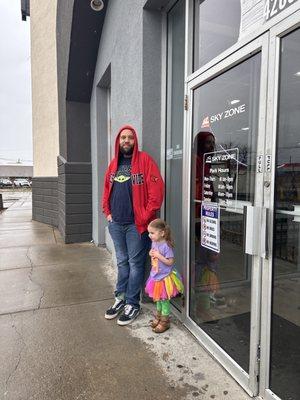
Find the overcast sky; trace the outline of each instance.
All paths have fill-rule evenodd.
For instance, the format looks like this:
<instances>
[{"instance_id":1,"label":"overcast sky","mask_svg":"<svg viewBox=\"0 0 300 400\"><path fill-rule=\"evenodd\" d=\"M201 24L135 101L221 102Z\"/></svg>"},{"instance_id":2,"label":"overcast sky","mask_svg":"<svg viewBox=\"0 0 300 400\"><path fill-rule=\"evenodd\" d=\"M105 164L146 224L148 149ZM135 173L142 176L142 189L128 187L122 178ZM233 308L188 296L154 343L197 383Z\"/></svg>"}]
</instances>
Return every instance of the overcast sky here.
<instances>
[{"instance_id":1,"label":"overcast sky","mask_svg":"<svg viewBox=\"0 0 300 400\"><path fill-rule=\"evenodd\" d=\"M19 159L28 161L32 161L32 133L31 110L31 86L30 63L30 17L26 22L21 20L21 9L20 0L0 0L0 16L1 20L0 29L0 121L0 163L4 163L7 161L15 161Z\"/></svg>"}]
</instances>

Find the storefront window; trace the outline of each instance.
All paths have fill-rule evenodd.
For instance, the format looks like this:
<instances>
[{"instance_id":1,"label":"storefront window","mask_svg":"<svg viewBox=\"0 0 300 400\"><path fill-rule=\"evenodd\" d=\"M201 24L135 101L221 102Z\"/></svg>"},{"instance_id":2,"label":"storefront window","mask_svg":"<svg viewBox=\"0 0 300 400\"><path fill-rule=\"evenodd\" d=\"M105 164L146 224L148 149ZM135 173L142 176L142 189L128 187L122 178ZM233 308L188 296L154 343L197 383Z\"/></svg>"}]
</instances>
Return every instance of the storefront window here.
<instances>
[{"instance_id":1,"label":"storefront window","mask_svg":"<svg viewBox=\"0 0 300 400\"><path fill-rule=\"evenodd\" d=\"M248 0L228 0L224 1L218 0L195 0L194 17L195 21L194 44L194 71L201 67L226 50L243 38L257 29L265 22L266 18L264 11L264 0L246 1Z\"/></svg>"},{"instance_id":2,"label":"storefront window","mask_svg":"<svg viewBox=\"0 0 300 400\"><path fill-rule=\"evenodd\" d=\"M300 395L300 385L299 381L300 371L300 257L300 116L300 28L282 39L281 46L281 62L278 119L276 164L275 175L275 215L274 226L273 291L271 345L270 389L282 399L297 400Z\"/></svg>"},{"instance_id":3,"label":"storefront window","mask_svg":"<svg viewBox=\"0 0 300 400\"><path fill-rule=\"evenodd\" d=\"M194 70L196 70L237 42L239 34L241 9L240 0L226 0L226 2L217 0L197 0L195 3L195 36L194 59Z\"/></svg>"},{"instance_id":4,"label":"storefront window","mask_svg":"<svg viewBox=\"0 0 300 400\"><path fill-rule=\"evenodd\" d=\"M183 107L184 99L184 71L185 11L185 0L178 0L168 14L168 21L167 70L167 127L166 150L166 196L165 209L166 221L170 224L175 240L175 246L176 266L181 274L183 271L183 260L182 217L182 168L183 146L183 115L184 111Z\"/></svg>"}]
</instances>

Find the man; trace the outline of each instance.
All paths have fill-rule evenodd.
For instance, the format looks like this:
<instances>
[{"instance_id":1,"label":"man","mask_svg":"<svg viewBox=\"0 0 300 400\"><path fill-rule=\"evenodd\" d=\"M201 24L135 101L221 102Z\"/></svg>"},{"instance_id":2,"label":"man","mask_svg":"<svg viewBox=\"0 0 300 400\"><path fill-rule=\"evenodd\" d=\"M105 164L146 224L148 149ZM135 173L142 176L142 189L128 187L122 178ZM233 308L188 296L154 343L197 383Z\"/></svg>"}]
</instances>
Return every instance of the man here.
<instances>
[{"instance_id":1,"label":"man","mask_svg":"<svg viewBox=\"0 0 300 400\"><path fill-rule=\"evenodd\" d=\"M140 310L140 291L144 280L145 262L151 244L147 232L147 227L150 221L156 218L156 211L160 209L163 200L164 184L158 168L153 159L146 153L138 150L138 142L136 132L132 126L126 125L120 129L115 142L115 157L110 164L106 172L102 205L109 224L108 228L113 241L116 253L118 272L115 294L115 302L105 313L105 319L114 319L122 312L117 322L120 326L130 324L138 315Z\"/></svg>"}]
</instances>

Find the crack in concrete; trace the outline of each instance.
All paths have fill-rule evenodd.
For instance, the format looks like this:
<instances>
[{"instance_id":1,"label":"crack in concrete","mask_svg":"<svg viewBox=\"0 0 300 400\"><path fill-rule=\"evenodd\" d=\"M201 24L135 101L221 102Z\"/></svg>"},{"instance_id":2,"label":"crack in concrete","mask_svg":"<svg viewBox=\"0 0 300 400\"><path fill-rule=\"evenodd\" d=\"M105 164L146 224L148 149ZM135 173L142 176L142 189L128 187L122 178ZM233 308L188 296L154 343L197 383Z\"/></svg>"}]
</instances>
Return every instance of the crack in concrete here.
<instances>
[{"instance_id":1,"label":"crack in concrete","mask_svg":"<svg viewBox=\"0 0 300 400\"><path fill-rule=\"evenodd\" d=\"M41 308L41 304L45 294L45 291L39 283L34 281L32 277L32 276L34 265L28 253L29 253L30 248L29 247L26 253L26 256L30 263L30 270L28 274L28 277L30 281L31 281L33 285L37 285L39 288L41 292L41 294L38 305L36 309L34 309L34 312L40 309Z\"/></svg>"},{"instance_id":2,"label":"crack in concrete","mask_svg":"<svg viewBox=\"0 0 300 400\"><path fill-rule=\"evenodd\" d=\"M5 383L5 388L4 395L6 396L8 392L9 381L11 380L13 376L16 372L19 366L21 359L22 353L26 345L24 340L22 334L18 331L14 321L14 319L12 315L10 315L10 316L12 320L12 328L13 328L23 344L20 350L18 355L18 359L16 364L8 376Z\"/></svg>"},{"instance_id":3,"label":"crack in concrete","mask_svg":"<svg viewBox=\"0 0 300 400\"><path fill-rule=\"evenodd\" d=\"M34 265L33 263L31 259L32 258L30 258L28 253L29 253L30 248L29 246L26 253L26 257L29 261L31 268L32 270Z\"/></svg>"},{"instance_id":4,"label":"crack in concrete","mask_svg":"<svg viewBox=\"0 0 300 400\"><path fill-rule=\"evenodd\" d=\"M32 281L32 277L33 269L34 265L31 259L28 254L30 249L29 247L26 253L26 257L29 261L30 265L30 270L28 274L28 277L30 281L34 284L33 279Z\"/></svg>"},{"instance_id":5,"label":"crack in concrete","mask_svg":"<svg viewBox=\"0 0 300 400\"><path fill-rule=\"evenodd\" d=\"M57 239L55 233L55 229L56 228L52 227L53 234L55 242L56 245L57 243Z\"/></svg>"},{"instance_id":6,"label":"crack in concrete","mask_svg":"<svg viewBox=\"0 0 300 400\"><path fill-rule=\"evenodd\" d=\"M41 290L42 290L42 294L40 298L37 310L40 310L41 304L45 294L45 290L40 286Z\"/></svg>"}]
</instances>

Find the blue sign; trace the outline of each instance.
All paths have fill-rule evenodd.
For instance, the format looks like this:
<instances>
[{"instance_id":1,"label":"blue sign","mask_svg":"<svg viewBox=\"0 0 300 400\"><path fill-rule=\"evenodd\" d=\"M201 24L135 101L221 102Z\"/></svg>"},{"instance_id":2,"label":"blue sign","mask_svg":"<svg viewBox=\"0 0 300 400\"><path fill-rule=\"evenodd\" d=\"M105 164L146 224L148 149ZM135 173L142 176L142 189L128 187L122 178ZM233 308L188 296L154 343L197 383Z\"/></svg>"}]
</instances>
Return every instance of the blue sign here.
<instances>
[{"instance_id":1,"label":"blue sign","mask_svg":"<svg viewBox=\"0 0 300 400\"><path fill-rule=\"evenodd\" d=\"M219 204L215 203L207 202L202 202L201 207L201 245L206 248L218 253L220 252L220 208Z\"/></svg>"}]
</instances>

